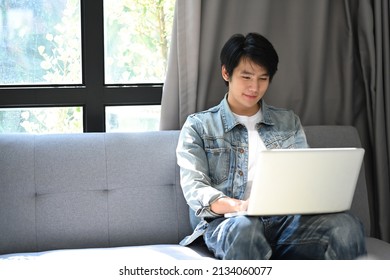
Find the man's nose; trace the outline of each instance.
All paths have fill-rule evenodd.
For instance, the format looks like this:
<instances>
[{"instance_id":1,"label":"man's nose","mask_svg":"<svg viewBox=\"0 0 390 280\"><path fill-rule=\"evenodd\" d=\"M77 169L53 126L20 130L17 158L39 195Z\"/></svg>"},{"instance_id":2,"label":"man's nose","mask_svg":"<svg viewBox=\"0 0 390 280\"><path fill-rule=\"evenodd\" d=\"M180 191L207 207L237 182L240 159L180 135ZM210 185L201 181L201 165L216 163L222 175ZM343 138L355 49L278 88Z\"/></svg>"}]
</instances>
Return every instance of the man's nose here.
<instances>
[{"instance_id":1,"label":"man's nose","mask_svg":"<svg viewBox=\"0 0 390 280\"><path fill-rule=\"evenodd\" d=\"M258 80L252 80L250 84L249 88L251 91L256 92L259 90L260 86L260 84Z\"/></svg>"}]
</instances>

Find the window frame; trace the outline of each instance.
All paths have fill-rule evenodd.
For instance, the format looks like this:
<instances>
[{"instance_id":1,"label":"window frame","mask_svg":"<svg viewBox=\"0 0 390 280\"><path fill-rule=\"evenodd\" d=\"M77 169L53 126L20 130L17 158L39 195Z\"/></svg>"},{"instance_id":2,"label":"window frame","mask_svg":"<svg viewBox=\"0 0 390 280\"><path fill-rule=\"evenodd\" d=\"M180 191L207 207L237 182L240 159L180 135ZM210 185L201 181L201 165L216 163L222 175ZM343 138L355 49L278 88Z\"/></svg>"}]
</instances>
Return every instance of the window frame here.
<instances>
[{"instance_id":1,"label":"window frame","mask_svg":"<svg viewBox=\"0 0 390 280\"><path fill-rule=\"evenodd\" d=\"M160 105L161 101L163 84L122 84L106 85L104 74L104 19L103 0L80 0L81 10L81 28L82 40L81 44L82 52L82 67L83 83L80 85L62 85L0 86L0 108L48 107L77 106L83 107L83 128L84 132L105 132L105 106L134 105Z\"/></svg>"}]
</instances>

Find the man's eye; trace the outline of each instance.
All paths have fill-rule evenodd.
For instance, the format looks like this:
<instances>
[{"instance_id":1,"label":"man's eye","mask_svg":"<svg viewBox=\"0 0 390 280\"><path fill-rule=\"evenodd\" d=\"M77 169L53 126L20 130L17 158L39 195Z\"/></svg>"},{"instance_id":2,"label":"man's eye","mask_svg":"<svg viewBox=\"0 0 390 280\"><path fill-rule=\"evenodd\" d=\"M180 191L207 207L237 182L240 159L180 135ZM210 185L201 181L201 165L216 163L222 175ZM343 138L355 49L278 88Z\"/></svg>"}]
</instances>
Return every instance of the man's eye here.
<instances>
[{"instance_id":1,"label":"man's eye","mask_svg":"<svg viewBox=\"0 0 390 280\"><path fill-rule=\"evenodd\" d=\"M242 75L243 79L249 80L251 78L248 76L243 76Z\"/></svg>"}]
</instances>

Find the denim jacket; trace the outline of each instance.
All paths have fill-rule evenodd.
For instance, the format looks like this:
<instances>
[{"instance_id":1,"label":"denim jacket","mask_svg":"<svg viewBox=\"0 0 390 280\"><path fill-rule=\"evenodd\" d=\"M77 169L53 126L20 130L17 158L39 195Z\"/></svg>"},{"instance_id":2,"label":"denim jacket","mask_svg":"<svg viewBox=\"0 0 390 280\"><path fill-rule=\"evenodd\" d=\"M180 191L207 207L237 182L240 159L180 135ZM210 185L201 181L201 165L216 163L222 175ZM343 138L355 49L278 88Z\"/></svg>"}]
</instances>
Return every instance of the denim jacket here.
<instances>
[{"instance_id":1,"label":"denim jacket","mask_svg":"<svg viewBox=\"0 0 390 280\"><path fill-rule=\"evenodd\" d=\"M248 133L246 127L238 122L231 111L227 101L227 94L220 104L205 111L190 115L182 127L176 152L180 173L181 186L186 200L190 208L190 215L191 223L195 230L194 234L182 241L181 245L186 245L202 234L207 226L205 219L219 217L221 216L211 211L210 206L216 200L226 196L238 199L243 199L247 182L248 170ZM308 144L299 117L289 110L272 107L261 101L263 120L257 126L259 134L267 149L294 148L307 148Z\"/></svg>"}]
</instances>

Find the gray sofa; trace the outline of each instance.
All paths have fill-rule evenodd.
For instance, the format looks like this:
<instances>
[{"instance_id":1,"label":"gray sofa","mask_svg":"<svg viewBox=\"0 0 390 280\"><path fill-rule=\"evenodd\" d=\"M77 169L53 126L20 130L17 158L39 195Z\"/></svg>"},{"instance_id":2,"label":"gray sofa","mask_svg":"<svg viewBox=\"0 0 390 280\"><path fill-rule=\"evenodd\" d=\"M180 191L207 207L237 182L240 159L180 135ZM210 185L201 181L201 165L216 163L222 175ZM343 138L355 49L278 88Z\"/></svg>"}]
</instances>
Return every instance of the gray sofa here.
<instances>
[{"instance_id":1,"label":"gray sofa","mask_svg":"<svg viewBox=\"0 0 390 280\"><path fill-rule=\"evenodd\" d=\"M189 247L181 247L178 243L183 237L192 232L188 217L188 208L183 197L179 182L179 169L176 163L175 150L178 138L179 131L161 131L140 133L120 133L116 134L96 133L56 135L0 135L0 260L9 260L66 257L84 256L91 253L138 260L189 259L213 258L200 241ZM338 126L311 126L305 128L311 147L327 147L360 146L359 138L354 127ZM390 244L370 236L370 219L364 173L361 172L353 204L352 210L363 222L366 228L369 258L390 259Z\"/></svg>"}]
</instances>

